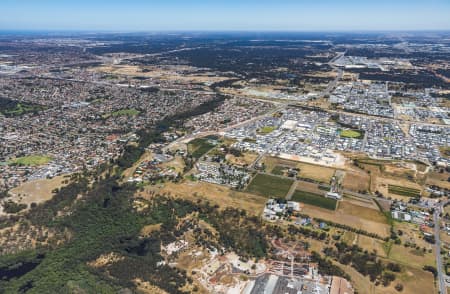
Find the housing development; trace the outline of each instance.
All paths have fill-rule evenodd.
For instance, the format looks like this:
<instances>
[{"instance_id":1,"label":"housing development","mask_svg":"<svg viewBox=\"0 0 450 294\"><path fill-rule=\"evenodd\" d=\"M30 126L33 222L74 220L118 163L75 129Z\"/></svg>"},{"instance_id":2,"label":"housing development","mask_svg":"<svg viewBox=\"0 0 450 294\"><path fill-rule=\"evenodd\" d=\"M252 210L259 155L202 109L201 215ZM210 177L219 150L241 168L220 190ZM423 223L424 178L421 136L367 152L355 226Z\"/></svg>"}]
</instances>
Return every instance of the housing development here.
<instances>
[{"instance_id":1,"label":"housing development","mask_svg":"<svg viewBox=\"0 0 450 294\"><path fill-rule=\"evenodd\" d=\"M449 32L424 33L196 33L108 33L0 34L0 293L309 293L313 294L364 293L447 293L450 283L450 36Z\"/></svg>"}]
</instances>

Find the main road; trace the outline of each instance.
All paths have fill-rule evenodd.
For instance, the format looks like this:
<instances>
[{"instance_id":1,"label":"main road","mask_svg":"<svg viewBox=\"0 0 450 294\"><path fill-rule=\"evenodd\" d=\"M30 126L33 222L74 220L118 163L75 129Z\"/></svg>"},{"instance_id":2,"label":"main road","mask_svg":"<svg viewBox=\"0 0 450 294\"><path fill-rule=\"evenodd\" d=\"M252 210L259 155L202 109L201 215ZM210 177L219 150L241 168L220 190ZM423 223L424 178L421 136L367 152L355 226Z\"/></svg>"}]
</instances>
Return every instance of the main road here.
<instances>
[{"instance_id":1,"label":"main road","mask_svg":"<svg viewBox=\"0 0 450 294\"><path fill-rule=\"evenodd\" d=\"M440 225L440 214L444 205L445 204L440 204L435 210L433 215L434 219L435 227L434 225L435 241L435 245L436 249L435 250L436 260L437 276L439 289L439 293L443 294L447 294L447 289L445 280L446 276L444 272L443 271L443 266L442 261L441 254Z\"/></svg>"}]
</instances>

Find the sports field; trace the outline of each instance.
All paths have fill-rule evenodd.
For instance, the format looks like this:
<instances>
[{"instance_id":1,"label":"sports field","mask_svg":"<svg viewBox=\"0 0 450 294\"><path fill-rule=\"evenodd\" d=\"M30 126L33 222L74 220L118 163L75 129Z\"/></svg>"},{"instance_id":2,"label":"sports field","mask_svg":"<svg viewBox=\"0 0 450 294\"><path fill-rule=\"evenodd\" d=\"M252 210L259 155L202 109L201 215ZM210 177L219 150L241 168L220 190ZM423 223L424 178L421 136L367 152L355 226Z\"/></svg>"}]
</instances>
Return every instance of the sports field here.
<instances>
[{"instance_id":1,"label":"sports field","mask_svg":"<svg viewBox=\"0 0 450 294\"><path fill-rule=\"evenodd\" d=\"M362 139L364 136L365 135L361 132L357 130L343 130L340 132L340 136L342 137L349 138Z\"/></svg>"}]
</instances>

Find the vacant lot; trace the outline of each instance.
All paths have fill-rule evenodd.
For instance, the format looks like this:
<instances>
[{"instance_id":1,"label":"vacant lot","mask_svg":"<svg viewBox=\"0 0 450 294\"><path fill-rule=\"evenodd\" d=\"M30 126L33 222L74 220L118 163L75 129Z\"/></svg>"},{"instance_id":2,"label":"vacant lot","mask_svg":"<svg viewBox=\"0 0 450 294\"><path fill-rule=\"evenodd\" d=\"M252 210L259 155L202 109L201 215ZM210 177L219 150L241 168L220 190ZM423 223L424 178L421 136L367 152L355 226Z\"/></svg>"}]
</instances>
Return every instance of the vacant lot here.
<instances>
[{"instance_id":1,"label":"vacant lot","mask_svg":"<svg viewBox=\"0 0 450 294\"><path fill-rule=\"evenodd\" d=\"M193 157L197 159L201 157L214 147L216 146L210 142L207 138L198 138L193 140L188 143L188 151Z\"/></svg>"},{"instance_id":2,"label":"vacant lot","mask_svg":"<svg viewBox=\"0 0 450 294\"><path fill-rule=\"evenodd\" d=\"M411 197L420 197L421 193L421 191L417 189L393 185L389 184L388 187L388 192L394 194Z\"/></svg>"},{"instance_id":3,"label":"vacant lot","mask_svg":"<svg viewBox=\"0 0 450 294\"><path fill-rule=\"evenodd\" d=\"M292 184L293 184L293 180L283 178L264 174L257 174L250 183L245 191L251 193L267 197L284 198L289 190Z\"/></svg>"},{"instance_id":4,"label":"vacant lot","mask_svg":"<svg viewBox=\"0 0 450 294\"><path fill-rule=\"evenodd\" d=\"M26 166L37 166L46 164L52 160L52 157L44 155L29 155L31 156L27 156L16 158L10 161L9 164L21 165Z\"/></svg>"},{"instance_id":5,"label":"vacant lot","mask_svg":"<svg viewBox=\"0 0 450 294\"><path fill-rule=\"evenodd\" d=\"M316 194L304 191L302 191L296 190L292 196L292 200L316 206L330 210L335 210L337 201L333 199L327 198L323 196Z\"/></svg>"}]
</instances>

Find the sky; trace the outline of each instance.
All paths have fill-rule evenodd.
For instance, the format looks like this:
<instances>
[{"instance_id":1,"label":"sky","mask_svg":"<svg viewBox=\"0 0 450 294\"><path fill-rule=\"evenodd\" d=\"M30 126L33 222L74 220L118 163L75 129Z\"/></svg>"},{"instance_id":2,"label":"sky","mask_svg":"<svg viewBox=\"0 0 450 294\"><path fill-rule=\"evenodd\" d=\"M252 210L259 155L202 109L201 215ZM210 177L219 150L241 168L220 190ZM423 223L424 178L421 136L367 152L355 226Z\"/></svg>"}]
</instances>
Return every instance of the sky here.
<instances>
[{"instance_id":1,"label":"sky","mask_svg":"<svg viewBox=\"0 0 450 294\"><path fill-rule=\"evenodd\" d=\"M145 31L187 31L191 30L210 31L353 31L428 30L450 30L450 0L276 0L129 0L123 1L109 0L0 0L0 30L52 30Z\"/></svg>"}]
</instances>

